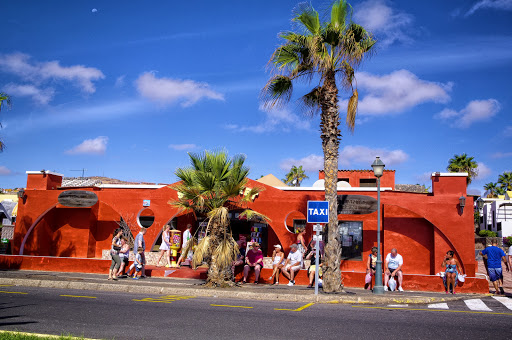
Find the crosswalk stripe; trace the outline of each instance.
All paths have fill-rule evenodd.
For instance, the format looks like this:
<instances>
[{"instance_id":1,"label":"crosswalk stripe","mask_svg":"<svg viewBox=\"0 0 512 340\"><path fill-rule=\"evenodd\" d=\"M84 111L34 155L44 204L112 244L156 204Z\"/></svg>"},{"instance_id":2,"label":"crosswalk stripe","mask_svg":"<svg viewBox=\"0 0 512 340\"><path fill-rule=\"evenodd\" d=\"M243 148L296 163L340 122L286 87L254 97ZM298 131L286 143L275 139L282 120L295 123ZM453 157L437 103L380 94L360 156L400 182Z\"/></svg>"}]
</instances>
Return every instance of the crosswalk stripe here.
<instances>
[{"instance_id":1,"label":"crosswalk stripe","mask_svg":"<svg viewBox=\"0 0 512 340\"><path fill-rule=\"evenodd\" d=\"M469 300L464 300L465 303L469 309L477 311L493 311L480 299L467 299Z\"/></svg>"},{"instance_id":2,"label":"crosswalk stripe","mask_svg":"<svg viewBox=\"0 0 512 340\"><path fill-rule=\"evenodd\" d=\"M435 309L449 309L448 304L446 303L437 303L433 304L429 304L428 307L428 308Z\"/></svg>"},{"instance_id":3,"label":"crosswalk stripe","mask_svg":"<svg viewBox=\"0 0 512 340\"><path fill-rule=\"evenodd\" d=\"M509 309L512 310L512 299L511 299L507 297L498 296L494 296L492 297L501 303Z\"/></svg>"}]
</instances>

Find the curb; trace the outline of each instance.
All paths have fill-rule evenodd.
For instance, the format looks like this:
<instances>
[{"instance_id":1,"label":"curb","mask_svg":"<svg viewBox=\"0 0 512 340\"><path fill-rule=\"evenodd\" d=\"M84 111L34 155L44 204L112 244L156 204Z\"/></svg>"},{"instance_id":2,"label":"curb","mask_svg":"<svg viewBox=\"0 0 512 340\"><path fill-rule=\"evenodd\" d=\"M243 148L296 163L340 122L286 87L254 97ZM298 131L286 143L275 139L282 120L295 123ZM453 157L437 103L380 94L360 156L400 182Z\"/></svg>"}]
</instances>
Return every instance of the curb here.
<instances>
[{"instance_id":1,"label":"curb","mask_svg":"<svg viewBox=\"0 0 512 340\"><path fill-rule=\"evenodd\" d=\"M335 294L320 294L317 296L310 294L274 293L251 291L242 291L202 288L190 288L171 286L162 286L144 285L146 286L107 283L64 281L41 280L33 279L0 278L0 284L9 285L48 288L52 288L86 290L90 290L112 292L123 292L143 294L178 295L235 299L254 300L261 300L318 303L345 304L427 304L461 300L468 296L464 295L441 297L435 297L413 296L404 297L394 296L378 296L358 297L347 293ZM480 297L489 295L470 295L473 297Z\"/></svg>"}]
</instances>

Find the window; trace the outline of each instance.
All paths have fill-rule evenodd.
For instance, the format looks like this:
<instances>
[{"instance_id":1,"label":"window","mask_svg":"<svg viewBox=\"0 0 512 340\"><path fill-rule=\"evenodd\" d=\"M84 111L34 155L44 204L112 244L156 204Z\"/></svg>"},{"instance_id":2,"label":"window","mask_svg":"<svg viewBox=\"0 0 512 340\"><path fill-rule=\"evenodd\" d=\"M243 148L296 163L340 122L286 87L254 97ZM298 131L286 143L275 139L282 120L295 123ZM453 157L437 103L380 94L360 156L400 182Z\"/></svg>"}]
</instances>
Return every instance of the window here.
<instances>
[{"instance_id":1,"label":"window","mask_svg":"<svg viewBox=\"0 0 512 340\"><path fill-rule=\"evenodd\" d=\"M306 227L306 220L304 219L294 219L293 222L293 230L291 230L289 231L296 234L298 231L298 229L302 229Z\"/></svg>"},{"instance_id":2,"label":"window","mask_svg":"<svg viewBox=\"0 0 512 340\"><path fill-rule=\"evenodd\" d=\"M349 178L340 178L339 177L338 182L343 181L347 182L348 184L349 182Z\"/></svg>"},{"instance_id":3,"label":"window","mask_svg":"<svg viewBox=\"0 0 512 340\"><path fill-rule=\"evenodd\" d=\"M362 259L362 253L361 255L362 245L362 229L363 221L339 221L339 226L340 238L342 250L341 259Z\"/></svg>"},{"instance_id":4,"label":"window","mask_svg":"<svg viewBox=\"0 0 512 340\"><path fill-rule=\"evenodd\" d=\"M377 187L377 180L375 179L360 179L360 187Z\"/></svg>"}]
</instances>

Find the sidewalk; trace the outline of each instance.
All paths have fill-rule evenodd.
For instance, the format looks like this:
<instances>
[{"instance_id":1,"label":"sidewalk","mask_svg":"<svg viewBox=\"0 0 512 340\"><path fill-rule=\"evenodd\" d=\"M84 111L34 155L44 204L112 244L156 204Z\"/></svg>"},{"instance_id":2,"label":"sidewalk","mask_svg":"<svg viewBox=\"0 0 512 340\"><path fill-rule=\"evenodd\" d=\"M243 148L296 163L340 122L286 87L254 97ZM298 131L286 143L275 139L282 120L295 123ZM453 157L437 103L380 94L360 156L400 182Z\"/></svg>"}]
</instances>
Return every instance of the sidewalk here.
<instances>
[{"instance_id":1,"label":"sidewalk","mask_svg":"<svg viewBox=\"0 0 512 340\"><path fill-rule=\"evenodd\" d=\"M107 275L78 273L47 272L41 271L11 270L2 270L0 274L0 285L11 285L51 288L109 291L155 294L195 296L233 299L286 301L328 303L373 304L419 304L445 302L470 298L476 298L484 296L477 294L465 294L447 295L443 292L387 292L383 295L373 295L371 291L358 288L346 288L344 292L339 294L325 294L320 290L317 297L314 293L314 289L309 289L304 286L298 285L291 287L284 285L275 286L263 284L257 285L249 283L242 286L230 288L219 288L213 289L202 286L204 280L177 278L149 278L138 280L133 280L129 278L112 281L107 281Z\"/></svg>"}]
</instances>

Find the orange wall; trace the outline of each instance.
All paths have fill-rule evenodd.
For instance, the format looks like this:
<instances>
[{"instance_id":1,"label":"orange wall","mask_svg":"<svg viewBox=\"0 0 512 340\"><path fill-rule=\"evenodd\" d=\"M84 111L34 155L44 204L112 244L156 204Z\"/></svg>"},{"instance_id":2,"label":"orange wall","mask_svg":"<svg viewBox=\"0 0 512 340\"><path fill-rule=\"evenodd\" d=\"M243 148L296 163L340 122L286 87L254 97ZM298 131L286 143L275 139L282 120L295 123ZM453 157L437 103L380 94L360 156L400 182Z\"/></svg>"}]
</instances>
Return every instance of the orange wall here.
<instances>
[{"instance_id":1,"label":"orange wall","mask_svg":"<svg viewBox=\"0 0 512 340\"><path fill-rule=\"evenodd\" d=\"M373 170L361 170L353 171L343 170L339 170L337 179L348 178L349 180L349 184L353 187L360 187L360 179L377 179L374 175ZM382 177L380 177L381 187L391 187L393 190L395 187L395 170L384 170ZM319 173L319 179L325 179L325 174L322 170Z\"/></svg>"}]
</instances>

